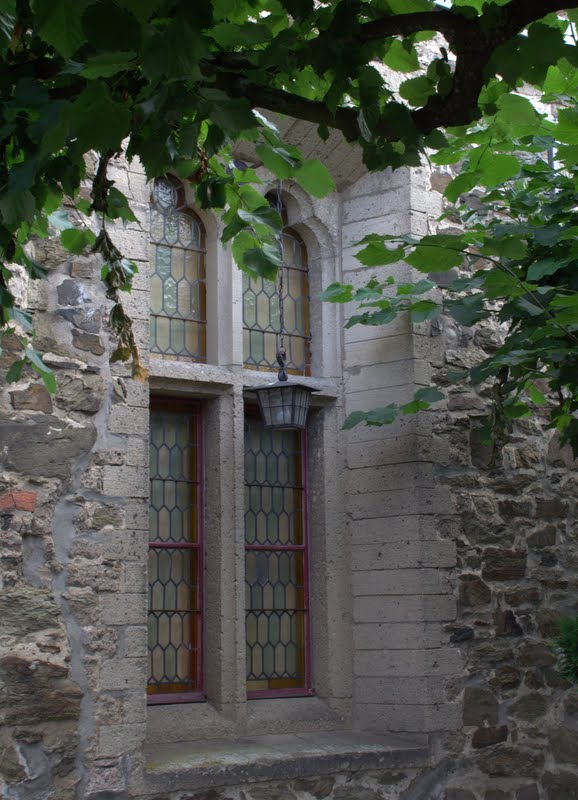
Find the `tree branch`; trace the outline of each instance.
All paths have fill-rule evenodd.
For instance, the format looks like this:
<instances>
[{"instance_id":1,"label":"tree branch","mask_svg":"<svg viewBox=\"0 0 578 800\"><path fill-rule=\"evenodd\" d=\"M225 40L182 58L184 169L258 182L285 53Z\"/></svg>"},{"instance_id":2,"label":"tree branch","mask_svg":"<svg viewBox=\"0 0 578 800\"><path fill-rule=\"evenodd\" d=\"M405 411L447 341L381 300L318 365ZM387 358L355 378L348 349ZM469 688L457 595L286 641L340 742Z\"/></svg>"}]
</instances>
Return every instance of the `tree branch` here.
<instances>
[{"instance_id":1,"label":"tree branch","mask_svg":"<svg viewBox=\"0 0 578 800\"><path fill-rule=\"evenodd\" d=\"M578 8L578 3L561 0L512 0L507 5L500 7L494 6L477 18L469 19L458 13L444 9L388 16L362 24L352 35L349 44L360 44L393 36L406 36L426 30L435 30L445 37L456 57L452 91L444 97L433 95L424 107L410 112L417 131L424 135L439 127L448 127L467 124L475 118L478 97L486 79L484 69L496 49L522 31L527 25L540 19L551 13L569 8ZM218 87L231 96L244 96L255 106L340 130L349 141L359 138L358 113L356 109L339 107L334 115L323 102L310 100L291 93L249 80L250 69L243 76L233 71L220 72L220 65L205 62L203 73L209 75L216 75ZM375 134L386 139L398 139L398 134L386 120L376 125Z\"/></svg>"}]
</instances>

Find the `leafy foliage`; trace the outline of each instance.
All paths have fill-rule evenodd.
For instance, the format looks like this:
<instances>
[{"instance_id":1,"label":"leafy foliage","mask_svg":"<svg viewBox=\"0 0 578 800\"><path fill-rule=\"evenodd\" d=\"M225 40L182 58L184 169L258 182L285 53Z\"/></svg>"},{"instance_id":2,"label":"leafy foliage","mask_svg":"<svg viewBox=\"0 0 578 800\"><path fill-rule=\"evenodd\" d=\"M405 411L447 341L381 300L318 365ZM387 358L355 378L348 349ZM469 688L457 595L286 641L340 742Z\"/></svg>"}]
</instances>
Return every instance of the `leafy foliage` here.
<instances>
[{"instance_id":1,"label":"leafy foliage","mask_svg":"<svg viewBox=\"0 0 578 800\"><path fill-rule=\"evenodd\" d=\"M559 648L560 654L560 672L565 678L573 683L578 683L578 616L562 618L559 622L559 634L555 641L555 645Z\"/></svg>"},{"instance_id":2,"label":"leafy foliage","mask_svg":"<svg viewBox=\"0 0 578 800\"><path fill-rule=\"evenodd\" d=\"M0 107L0 325L21 335L24 361L49 376L33 354L31 333L16 316L10 285L13 264L21 264L33 279L42 278L42 270L26 253L28 239L60 229L62 245L75 254L90 248L104 256L103 276L112 305L111 324L120 339L114 358L132 358L135 377L144 376L130 325L118 293L129 290L136 267L120 254L106 231L107 219L135 221L126 199L107 177L107 167L118 155L140 159L149 180L171 171L194 184L199 206L220 211L224 222L223 242L230 242L238 265L251 273L272 277L281 262L277 242L281 221L269 208L256 172L234 158L233 142L247 141L260 162L279 179L297 181L310 195L321 196L335 189L328 170L283 141L275 126L257 108L317 123L322 139L334 128L360 147L369 170L418 164L429 147L441 164L466 159L468 168L447 188L450 199L480 183L499 192L504 180L528 179L517 154L521 143L552 135L529 103L511 93L524 81L543 86L546 98L575 97L576 49L565 33L568 23L553 15L561 6L554 0L539 3L456 1L442 9L432 0L371 0L367 3L333 0L318 5L308 0L43 0L5 0L0 9ZM452 269L475 242L471 237L455 242L431 238L416 242L402 241L393 250L379 237L367 242L362 258L369 265L386 264L405 256L418 271ZM374 285L364 297L359 323L379 324L406 310L417 323L430 318L437 310L423 285L399 287L394 296ZM522 278L539 287L547 279L557 287L572 263L558 269L546 251L553 244L557 254L566 248L553 227L562 224L552 211L550 231L544 227L532 271ZM543 302L560 325L572 326L572 286L555 299L535 289L512 298L516 309L539 324ZM575 107L568 103L558 117L557 138L569 157L578 143ZM529 244L513 235L500 242L495 258L518 258L522 270ZM85 156L90 150L100 156L89 203L79 199L79 189L86 178ZM486 313L477 299L453 306L465 319ZM64 199L84 215L72 224L57 211ZM454 134L449 143L440 128L466 125L481 118L492 120ZM446 38L424 54L419 47L437 31ZM526 247L526 255L512 255L514 247ZM8 378L16 380L21 367L15 366ZM500 298L501 284L492 287Z\"/></svg>"}]
</instances>

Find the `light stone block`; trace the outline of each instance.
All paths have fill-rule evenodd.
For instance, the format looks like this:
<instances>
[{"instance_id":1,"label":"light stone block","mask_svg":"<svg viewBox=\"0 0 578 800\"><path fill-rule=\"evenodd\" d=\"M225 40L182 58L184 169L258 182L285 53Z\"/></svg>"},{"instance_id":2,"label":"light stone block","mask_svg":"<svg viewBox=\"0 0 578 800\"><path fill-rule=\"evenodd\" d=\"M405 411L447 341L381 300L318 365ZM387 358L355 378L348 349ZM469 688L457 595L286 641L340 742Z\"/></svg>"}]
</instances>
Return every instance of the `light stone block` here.
<instances>
[{"instance_id":1,"label":"light stone block","mask_svg":"<svg viewBox=\"0 0 578 800\"><path fill-rule=\"evenodd\" d=\"M135 408L123 403L112 406L109 416L108 426L111 433L117 433L139 435L148 435L149 415L148 408Z\"/></svg>"},{"instance_id":2,"label":"light stone block","mask_svg":"<svg viewBox=\"0 0 578 800\"><path fill-rule=\"evenodd\" d=\"M114 466L105 466L103 472L103 494L110 496L133 498L139 498L148 499L149 493L148 471L134 467L124 466L120 467Z\"/></svg>"},{"instance_id":3,"label":"light stone block","mask_svg":"<svg viewBox=\"0 0 578 800\"><path fill-rule=\"evenodd\" d=\"M434 569L420 568L422 569L411 569L358 571L353 574L352 583L354 597L366 596L413 595L417 594L426 595L435 595L446 594L452 591L452 584L449 576L438 570Z\"/></svg>"},{"instance_id":4,"label":"light stone block","mask_svg":"<svg viewBox=\"0 0 578 800\"><path fill-rule=\"evenodd\" d=\"M418 493L411 489L400 491L394 490L390 491L372 492L350 496L346 508L353 519L363 519L416 514L437 514L450 513L452 508L452 496L449 490L440 488L430 489L423 488Z\"/></svg>"},{"instance_id":5,"label":"light stone block","mask_svg":"<svg viewBox=\"0 0 578 800\"><path fill-rule=\"evenodd\" d=\"M399 650L407 650L419 643L421 649L439 648L443 642L440 623L423 622L419 623L401 623L371 623L355 625L353 630L355 649L359 651L376 649Z\"/></svg>"},{"instance_id":6,"label":"light stone block","mask_svg":"<svg viewBox=\"0 0 578 800\"><path fill-rule=\"evenodd\" d=\"M350 393L356 392L362 389L363 391L378 390L387 387L388 392L391 387L407 385L413 383L420 385L430 384L432 372L429 362L413 358L382 364L376 364L369 366L356 366L347 368L344 373L345 381L345 392Z\"/></svg>"},{"instance_id":7,"label":"light stone block","mask_svg":"<svg viewBox=\"0 0 578 800\"><path fill-rule=\"evenodd\" d=\"M147 596L145 592L138 593L111 595L107 595L99 597L99 606L101 613L102 623L106 625L135 625L142 624L146 618L147 608Z\"/></svg>"},{"instance_id":8,"label":"light stone block","mask_svg":"<svg viewBox=\"0 0 578 800\"><path fill-rule=\"evenodd\" d=\"M389 676L387 677L358 677L354 683L354 695L356 704L372 704L379 703L382 698L385 703L395 700L396 705L409 704L407 705L442 703L446 700L443 679L435 677L412 677L408 676L396 677Z\"/></svg>"},{"instance_id":9,"label":"light stone block","mask_svg":"<svg viewBox=\"0 0 578 800\"><path fill-rule=\"evenodd\" d=\"M103 662L100 667L98 682L100 689L107 691L131 689L138 690L144 694L144 687L146 687L147 673L147 662L145 658L140 659L134 658L129 659L123 658L118 659L111 659Z\"/></svg>"},{"instance_id":10,"label":"light stone block","mask_svg":"<svg viewBox=\"0 0 578 800\"><path fill-rule=\"evenodd\" d=\"M354 671L356 676L377 676L381 677L390 676L428 676L432 675L445 676L454 674L462 670L463 665L461 655L457 649L447 648L432 649L394 650L370 650L357 652L354 659Z\"/></svg>"},{"instance_id":11,"label":"light stone block","mask_svg":"<svg viewBox=\"0 0 578 800\"><path fill-rule=\"evenodd\" d=\"M356 709L356 724L364 730L397 732L404 733L443 731L452 731L459 727L461 716L461 710L458 705L443 704L426 706L416 705L396 704L370 705L360 704Z\"/></svg>"},{"instance_id":12,"label":"light stone block","mask_svg":"<svg viewBox=\"0 0 578 800\"><path fill-rule=\"evenodd\" d=\"M428 596L410 596L394 596L386 598L371 596L355 597L353 604L353 617L354 623L387 622L449 622L454 620L456 616L456 599L450 595Z\"/></svg>"},{"instance_id":13,"label":"light stone block","mask_svg":"<svg viewBox=\"0 0 578 800\"><path fill-rule=\"evenodd\" d=\"M353 546L373 543L382 544L420 542L434 540L439 541L436 517L423 515L405 516L381 518L366 520L348 520L348 528Z\"/></svg>"},{"instance_id":14,"label":"light stone block","mask_svg":"<svg viewBox=\"0 0 578 800\"><path fill-rule=\"evenodd\" d=\"M376 570L397 570L415 567L453 567L456 563L456 546L454 542L441 540L430 542L409 542L395 543L387 547L381 545L357 545L352 548L352 567L353 571Z\"/></svg>"}]
</instances>

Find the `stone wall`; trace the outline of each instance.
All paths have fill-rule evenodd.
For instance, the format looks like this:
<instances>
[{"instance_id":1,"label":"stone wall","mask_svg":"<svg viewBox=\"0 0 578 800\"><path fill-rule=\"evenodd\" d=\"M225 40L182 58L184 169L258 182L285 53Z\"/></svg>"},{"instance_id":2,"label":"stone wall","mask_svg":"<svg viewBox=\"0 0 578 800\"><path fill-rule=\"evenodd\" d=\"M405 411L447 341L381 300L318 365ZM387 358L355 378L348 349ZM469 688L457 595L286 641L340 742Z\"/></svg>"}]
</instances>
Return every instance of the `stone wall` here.
<instances>
[{"instance_id":1,"label":"stone wall","mask_svg":"<svg viewBox=\"0 0 578 800\"><path fill-rule=\"evenodd\" d=\"M553 642L560 616L578 614L578 519L577 514L578 460L574 460L569 447L559 448L558 436L549 431L537 408L534 417L513 424L506 446L494 452L480 434L489 399L488 387L447 386L447 370L469 367L495 351L502 333L488 322L470 330L445 317L431 325L433 380L448 389L447 409L433 414L433 437L448 444L447 456L437 463L438 481L452 494L451 513L437 516L438 531L457 546L457 562L453 577L458 613L455 622L445 627L453 646L464 657L464 673L446 686L447 699L461 701L462 729L452 746L457 763L446 792L448 800L569 800L578 797L578 689L560 677ZM443 190L443 178L432 176L432 194Z\"/></svg>"},{"instance_id":2,"label":"stone wall","mask_svg":"<svg viewBox=\"0 0 578 800\"><path fill-rule=\"evenodd\" d=\"M568 800L578 797L578 704L576 690L561 680L550 643L559 615L577 612L578 528L575 511L578 465L537 419L518 423L496 466L476 431L488 401L484 393L452 388L447 407L400 421L388 428L338 431L345 412L403 400L432 379L445 384L447 367L473 363L496 345L497 332L487 327L467 331L448 322L411 329L404 320L386 329L352 329L339 337L335 307L326 307L314 324L328 323L335 336L319 343L321 402L313 423L316 518L327 533L319 542L318 659L324 674L307 713L248 709L237 654L243 650L242 614L223 614L214 683L223 686L220 704L197 704L183 728L194 738L259 732L266 724L284 730L343 728L403 735L429 749L429 758L395 769L361 770L345 762L332 775L170 793L170 800ZM146 679L146 607L148 388L129 379L125 365L110 365L106 302L95 257L68 257L55 238L37 243L36 257L49 268L49 280L21 287L34 314L39 346L57 375L58 393L50 397L35 374L26 370L18 383L0 386L1 477L0 482L0 791L8 800L168 798L148 785L143 750L147 736ZM221 332L214 363L179 370L175 363L152 365L152 387L199 396L207 406L215 546L208 564L221 583L213 587L214 609L231 608L226 576L242 581L243 517L241 441L244 385L260 377L243 375L238 341ZM363 177L302 218L325 283L333 271L354 283L368 279L353 258L352 242L372 231L425 233L440 210L443 181L419 170ZM112 227L113 238L142 268L127 303L147 361L147 186L139 170L119 161L112 176L129 195L143 226ZM148 715L148 743L177 736L185 708L159 706ZM240 292L227 261L220 261L218 277L236 311L213 318L238 325ZM0 376L13 359L14 342L5 341ZM240 556L229 547L232 529Z\"/></svg>"}]
</instances>

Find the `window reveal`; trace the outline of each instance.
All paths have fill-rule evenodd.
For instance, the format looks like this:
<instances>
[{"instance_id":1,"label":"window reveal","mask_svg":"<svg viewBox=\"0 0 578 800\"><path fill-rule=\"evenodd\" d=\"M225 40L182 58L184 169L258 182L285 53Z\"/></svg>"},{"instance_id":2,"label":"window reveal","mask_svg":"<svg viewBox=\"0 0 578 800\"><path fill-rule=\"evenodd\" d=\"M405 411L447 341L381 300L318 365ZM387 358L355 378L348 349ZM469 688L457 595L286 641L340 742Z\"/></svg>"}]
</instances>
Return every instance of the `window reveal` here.
<instances>
[{"instance_id":1,"label":"window reveal","mask_svg":"<svg viewBox=\"0 0 578 800\"><path fill-rule=\"evenodd\" d=\"M304 244L298 234L289 228L285 228L282 239L283 268L283 297L279 299L278 288L275 282L243 274L243 341L245 366L256 369L276 369L277 340L280 332L280 312L279 303L283 302L285 338L288 373L310 375L310 341L309 290L307 252Z\"/></svg>"},{"instance_id":2,"label":"window reveal","mask_svg":"<svg viewBox=\"0 0 578 800\"><path fill-rule=\"evenodd\" d=\"M189 402L186 410L176 402L156 398L152 404L150 423L150 484L149 591L148 634L149 644L148 702L177 702L202 698L202 550L200 409Z\"/></svg>"},{"instance_id":3,"label":"window reveal","mask_svg":"<svg viewBox=\"0 0 578 800\"><path fill-rule=\"evenodd\" d=\"M267 430L258 419L247 418L245 426L245 545L247 688L249 697L310 694L309 619L307 528L306 523L305 432L289 430Z\"/></svg>"},{"instance_id":4,"label":"window reveal","mask_svg":"<svg viewBox=\"0 0 578 800\"><path fill-rule=\"evenodd\" d=\"M201 222L191 209L187 208L183 185L173 175L155 181L150 214L151 267L150 302L151 352L161 354L168 359L182 359L204 362L206 358L206 332L205 231Z\"/></svg>"}]
</instances>

